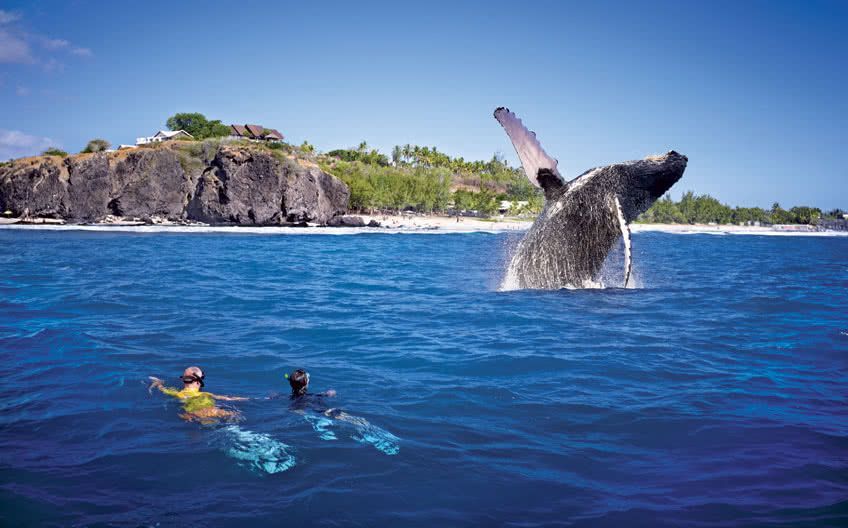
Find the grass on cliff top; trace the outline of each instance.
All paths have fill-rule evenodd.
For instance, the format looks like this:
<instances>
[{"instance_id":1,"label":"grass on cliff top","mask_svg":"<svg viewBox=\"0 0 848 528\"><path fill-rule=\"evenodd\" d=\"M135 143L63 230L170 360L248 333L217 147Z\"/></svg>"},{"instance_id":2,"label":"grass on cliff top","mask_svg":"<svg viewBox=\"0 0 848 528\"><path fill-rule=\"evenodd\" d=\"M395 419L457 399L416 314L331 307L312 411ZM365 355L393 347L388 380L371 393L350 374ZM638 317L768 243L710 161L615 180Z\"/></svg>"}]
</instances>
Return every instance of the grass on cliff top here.
<instances>
[{"instance_id":1,"label":"grass on cliff top","mask_svg":"<svg viewBox=\"0 0 848 528\"><path fill-rule=\"evenodd\" d=\"M202 140L185 140L162 142L141 146L140 148L160 149L165 148L170 149L176 152L183 168L186 172L199 172L206 166L210 165L217 155L221 148L227 147L269 154L287 167L293 168L291 164L317 166L316 158L313 154L297 147L283 142L273 143L254 142L246 140L232 140L225 138L209 138Z\"/></svg>"},{"instance_id":2,"label":"grass on cliff top","mask_svg":"<svg viewBox=\"0 0 848 528\"><path fill-rule=\"evenodd\" d=\"M295 146L282 142L273 143L257 142L246 140L231 140L224 138L210 138L202 140L185 140L165 142L142 146L141 148L171 148L179 152L183 152L208 164L213 160L222 147L233 147L256 152L268 153L282 162L293 159L306 162L317 163L314 155Z\"/></svg>"}]
</instances>

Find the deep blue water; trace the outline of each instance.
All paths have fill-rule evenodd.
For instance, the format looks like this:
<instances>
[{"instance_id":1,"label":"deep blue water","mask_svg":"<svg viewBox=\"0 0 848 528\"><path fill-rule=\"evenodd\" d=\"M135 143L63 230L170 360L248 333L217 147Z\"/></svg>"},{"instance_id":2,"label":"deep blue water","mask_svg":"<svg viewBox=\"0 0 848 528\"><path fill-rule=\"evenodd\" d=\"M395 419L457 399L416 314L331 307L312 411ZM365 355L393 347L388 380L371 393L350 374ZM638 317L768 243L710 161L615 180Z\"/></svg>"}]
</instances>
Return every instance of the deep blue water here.
<instances>
[{"instance_id":1,"label":"deep blue water","mask_svg":"<svg viewBox=\"0 0 848 528\"><path fill-rule=\"evenodd\" d=\"M1 525L242 526L253 520L257 525L320 526L570 526L846 526L848 518L848 238L828 238L635 234L634 255L641 289L498 292L508 234L293 236L0 231L0 521ZM356 439L358 432L345 424L330 425L338 439L326 440L283 398L233 403L243 414L240 430L286 444L297 462L290 470L268 475L229 454L222 428L182 422L178 402L146 390L147 375L158 375L174 386L184 366L203 366L209 392L261 398L286 389L284 373L301 366L311 371L313 390L337 389L332 404L397 436L399 452L390 456Z\"/></svg>"}]
</instances>

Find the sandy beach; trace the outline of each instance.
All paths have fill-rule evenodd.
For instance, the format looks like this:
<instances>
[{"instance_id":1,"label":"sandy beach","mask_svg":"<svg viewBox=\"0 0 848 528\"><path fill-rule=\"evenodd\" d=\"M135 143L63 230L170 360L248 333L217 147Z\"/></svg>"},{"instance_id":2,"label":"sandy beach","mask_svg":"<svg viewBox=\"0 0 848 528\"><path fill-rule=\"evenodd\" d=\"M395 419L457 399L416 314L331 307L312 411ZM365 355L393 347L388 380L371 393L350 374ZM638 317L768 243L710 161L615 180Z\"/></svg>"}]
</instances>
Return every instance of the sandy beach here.
<instances>
[{"instance_id":1,"label":"sandy beach","mask_svg":"<svg viewBox=\"0 0 848 528\"><path fill-rule=\"evenodd\" d=\"M221 232L249 234L326 234L399 233L436 234L484 232L488 233L519 232L529 229L533 221L516 218L502 218L482 219L470 217L454 217L423 215L360 215L366 224L372 220L379 222L381 227L333 227L315 226L303 227L273 226L216 226L200 224L189 225L169 223L147 224L132 220L87 224L66 224L54 219L32 219L27 223L21 223L19 218L0 218L0 229L130 232L146 233L161 232L188 233ZM776 236L848 236L848 232L830 231L816 231L809 226L753 226L686 224L645 224L638 223L630 225L633 233L654 232L682 234L745 235Z\"/></svg>"}]
</instances>

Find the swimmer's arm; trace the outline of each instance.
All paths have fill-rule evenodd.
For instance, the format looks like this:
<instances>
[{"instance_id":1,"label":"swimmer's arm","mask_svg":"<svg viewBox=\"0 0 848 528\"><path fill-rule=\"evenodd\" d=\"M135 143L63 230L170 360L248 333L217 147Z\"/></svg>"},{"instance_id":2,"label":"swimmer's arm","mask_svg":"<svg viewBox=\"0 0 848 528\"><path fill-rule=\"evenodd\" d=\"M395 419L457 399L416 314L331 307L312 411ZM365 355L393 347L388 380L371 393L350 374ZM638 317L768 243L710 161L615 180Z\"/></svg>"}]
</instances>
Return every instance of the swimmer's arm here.
<instances>
[{"instance_id":1,"label":"swimmer's arm","mask_svg":"<svg viewBox=\"0 0 848 528\"><path fill-rule=\"evenodd\" d=\"M149 387L147 387L147 392L153 395L153 387L157 388L160 392L169 396L180 397L180 391L165 386L165 383L160 379L150 375L151 382Z\"/></svg>"},{"instance_id":2,"label":"swimmer's arm","mask_svg":"<svg viewBox=\"0 0 848 528\"><path fill-rule=\"evenodd\" d=\"M176 397L180 397L180 391L177 390L173 388L163 387L165 386L158 386L159 390L163 393L170 396Z\"/></svg>"},{"instance_id":3,"label":"swimmer's arm","mask_svg":"<svg viewBox=\"0 0 848 528\"><path fill-rule=\"evenodd\" d=\"M175 389L165 387L163 380L153 376L149 376L151 383L147 390L152 394L152 390L154 387L163 393L170 396L178 396L180 392Z\"/></svg>"},{"instance_id":4,"label":"swimmer's arm","mask_svg":"<svg viewBox=\"0 0 848 528\"><path fill-rule=\"evenodd\" d=\"M217 400L228 401L246 401L250 399L246 397L230 396L211 394L212 397Z\"/></svg>"}]
</instances>

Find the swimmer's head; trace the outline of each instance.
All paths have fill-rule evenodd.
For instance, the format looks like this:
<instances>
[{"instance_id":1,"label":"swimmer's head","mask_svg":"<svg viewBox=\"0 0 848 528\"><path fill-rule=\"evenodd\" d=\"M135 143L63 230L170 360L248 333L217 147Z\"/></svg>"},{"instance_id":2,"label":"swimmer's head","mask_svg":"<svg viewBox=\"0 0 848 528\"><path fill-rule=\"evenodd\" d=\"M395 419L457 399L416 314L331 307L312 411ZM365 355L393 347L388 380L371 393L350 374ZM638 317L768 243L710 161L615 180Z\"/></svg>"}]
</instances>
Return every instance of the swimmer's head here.
<instances>
[{"instance_id":1,"label":"swimmer's head","mask_svg":"<svg viewBox=\"0 0 848 528\"><path fill-rule=\"evenodd\" d=\"M195 366L187 367L181 377L183 383L187 386L195 383L199 384L201 389L204 385L204 379L205 377L203 371L199 367Z\"/></svg>"},{"instance_id":2,"label":"swimmer's head","mask_svg":"<svg viewBox=\"0 0 848 528\"><path fill-rule=\"evenodd\" d=\"M308 372L302 369L298 369L290 374L286 375L292 389L293 395L302 395L306 393L310 379Z\"/></svg>"}]
</instances>

